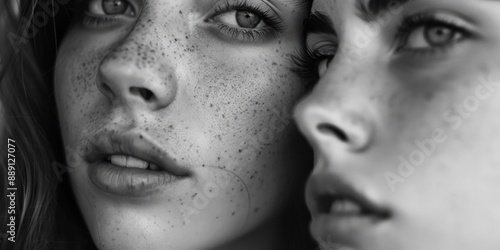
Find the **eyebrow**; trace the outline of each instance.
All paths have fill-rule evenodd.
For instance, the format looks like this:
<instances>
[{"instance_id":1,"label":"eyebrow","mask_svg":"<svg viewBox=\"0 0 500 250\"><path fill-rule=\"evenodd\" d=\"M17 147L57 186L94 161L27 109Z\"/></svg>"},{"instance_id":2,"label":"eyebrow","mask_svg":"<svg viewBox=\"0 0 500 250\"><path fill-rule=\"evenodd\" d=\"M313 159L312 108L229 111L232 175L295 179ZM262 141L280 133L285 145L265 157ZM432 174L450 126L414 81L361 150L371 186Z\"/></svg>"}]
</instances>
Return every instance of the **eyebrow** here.
<instances>
[{"instance_id":1,"label":"eyebrow","mask_svg":"<svg viewBox=\"0 0 500 250\"><path fill-rule=\"evenodd\" d=\"M315 34L328 34L337 35L332 21L328 16L317 11L313 11L305 20L304 18L304 29L305 29L307 33L306 35Z\"/></svg>"},{"instance_id":2,"label":"eyebrow","mask_svg":"<svg viewBox=\"0 0 500 250\"><path fill-rule=\"evenodd\" d=\"M358 16L362 19L367 22L371 22L377 19L381 13L389 10L395 6L400 6L405 4L411 0L370 0L367 6L364 4L364 0L357 0L356 4L356 8L358 12ZM308 17L304 19L304 27L306 31L306 37L311 34L328 34L337 35L333 22L330 17L318 11L312 11Z\"/></svg>"},{"instance_id":3,"label":"eyebrow","mask_svg":"<svg viewBox=\"0 0 500 250\"><path fill-rule=\"evenodd\" d=\"M381 13L389 10L394 7L404 5L411 0L370 0L367 6L364 4L365 0L357 0L356 5L358 12L358 16L363 20L367 22L371 22L377 19Z\"/></svg>"}]
</instances>

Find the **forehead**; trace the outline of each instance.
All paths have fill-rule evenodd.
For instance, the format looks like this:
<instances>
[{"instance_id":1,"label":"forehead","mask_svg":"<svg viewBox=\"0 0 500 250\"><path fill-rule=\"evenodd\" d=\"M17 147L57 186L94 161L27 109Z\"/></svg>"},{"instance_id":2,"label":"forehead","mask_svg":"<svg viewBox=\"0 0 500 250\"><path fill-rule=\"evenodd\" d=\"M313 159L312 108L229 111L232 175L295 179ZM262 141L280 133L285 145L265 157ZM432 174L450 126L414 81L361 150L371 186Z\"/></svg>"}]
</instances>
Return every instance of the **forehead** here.
<instances>
[{"instance_id":1,"label":"forehead","mask_svg":"<svg viewBox=\"0 0 500 250\"><path fill-rule=\"evenodd\" d=\"M359 12L363 12L362 14L367 16L371 15L373 16L377 15L381 12L389 9L396 8L405 4L411 1L417 1L415 0L314 0L312 10L320 12L325 15L329 16L340 15L343 13L347 13L350 11ZM450 1L458 1L456 0L447 0ZM435 0L431 2L437 2Z\"/></svg>"},{"instance_id":2,"label":"forehead","mask_svg":"<svg viewBox=\"0 0 500 250\"><path fill-rule=\"evenodd\" d=\"M315 11L320 11L324 14L331 15L329 14L334 14L333 11L339 8L339 2L341 1L335 0L315 0L313 1L312 10ZM343 1L350 1L348 0L340 0Z\"/></svg>"}]
</instances>

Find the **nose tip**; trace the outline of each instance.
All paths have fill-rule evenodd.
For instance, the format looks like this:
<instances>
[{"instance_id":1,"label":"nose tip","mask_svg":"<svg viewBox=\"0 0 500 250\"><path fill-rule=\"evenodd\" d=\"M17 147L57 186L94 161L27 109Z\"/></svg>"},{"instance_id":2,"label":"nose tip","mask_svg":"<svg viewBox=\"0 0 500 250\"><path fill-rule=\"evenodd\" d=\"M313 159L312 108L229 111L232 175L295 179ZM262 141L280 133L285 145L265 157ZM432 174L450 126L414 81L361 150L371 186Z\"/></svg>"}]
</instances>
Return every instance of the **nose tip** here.
<instances>
[{"instance_id":1,"label":"nose tip","mask_svg":"<svg viewBox=\"0 0 500 250\"><path fill-rule=\"evenodd\" d=\"M323 151L327 150L329 151L339 149L347 152L360 152L367 149L371 142L372 138L371 127L368 122L355 112L334 108L330 109L317 103L305 101L299 104L294 112L300 129L313 146Z\"/></svg>"},{"instance_id":2,"label":"nose tip","mask_svg":"<svg viewBox=\"0 0 500 250\"><path fill-rule=\"evenodd\" d=\"M156 110L167 107L174 99L177 87L174 77L162 77L161 73L149 68L144 68L140 69L134 65L126 62L120 61L109 60L104 62L100 65L97 83L97 87L101 93L111 101L120 101L124 104L136 107L145 107L149 109Z\"/></svg>"}]
</instances>

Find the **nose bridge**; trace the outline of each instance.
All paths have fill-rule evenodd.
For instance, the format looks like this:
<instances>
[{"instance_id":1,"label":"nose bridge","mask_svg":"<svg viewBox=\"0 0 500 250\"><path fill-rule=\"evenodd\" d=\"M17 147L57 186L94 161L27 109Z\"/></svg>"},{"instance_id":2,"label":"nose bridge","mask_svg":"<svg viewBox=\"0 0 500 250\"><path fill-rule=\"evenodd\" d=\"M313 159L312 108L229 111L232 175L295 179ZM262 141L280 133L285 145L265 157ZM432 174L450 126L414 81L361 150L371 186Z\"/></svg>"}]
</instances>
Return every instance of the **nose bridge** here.
<instances>
[{"instance_id":1,"label":"nose bridge","mask_svg":"<svg viewBox=\"0 0 500 250\"><path fill-rule=\"evenodd\" d=\"M338 159L349 156L354 152L361 152L369 148L373 139L374 129L374 121L372 115L375 108L370 96L378 91L374 78L375 70L365 67L363 63L356 64L357 60L347 61L335 57L331 62L326 73L321 78L312 92L306 99L297 106L296 113L299 127L314 147L321 155L329 157L333 155Z\"/></svg>"},{"instance_id":2,"label":"nose bridge","mask_svg":"<svg viewBox=\"0 0 500 250\"><path fill-rule=\"evenodd\" d=\"M324 105L329 106L333 109L345 109L358 110L363 108L369 101L369 97L377 92L377 80L380 76L376 69L371 65L362 57L350 57L342 55L333 59L330 63L327 71L320 79L315 90L311 96L315 99L321 100Z\"/></svg>"},{"instance_id":3,"label":"nose bridge","mask_svg":"<svg viewBox=\"0 0 500 250\"><path fill-rule=\"evenodd\" d=\"M142 24L148 20L147 12L144 12L131 29L115 46L110 49L108 54L102 60L99 67L97 85L100 91L109 99L113 101L118 100L127 105L147 107L151 109L158 109L166 107L173 101L177 88L175 69L172 65L163 55L165 54L164 49L158 38L158 32L154 32L154 24L148 25Z\"/></svg>"}]
</instances>

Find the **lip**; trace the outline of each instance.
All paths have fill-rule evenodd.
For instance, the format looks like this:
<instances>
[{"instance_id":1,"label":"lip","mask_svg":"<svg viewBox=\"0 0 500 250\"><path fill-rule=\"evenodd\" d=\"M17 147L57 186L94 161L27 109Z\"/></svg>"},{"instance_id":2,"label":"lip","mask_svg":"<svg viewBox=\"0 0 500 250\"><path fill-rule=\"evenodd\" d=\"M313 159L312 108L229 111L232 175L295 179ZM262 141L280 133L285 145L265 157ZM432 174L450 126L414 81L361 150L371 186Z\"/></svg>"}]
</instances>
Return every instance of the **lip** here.
<instances>
[{"instance_id":1,"label":"lip","mask_svg":"<svg viewBox=\"0 0 500 250\"><path fill-rule=\"evenodd\" d=\"M315 173L310 177L307 188L308 198L308 205L312 215L313 220L310 226L311 233L318 239L329 239L341 244L356 246L362 238L369 237L373 237L376 233L381 231L389 222L393 216L392 211L387 207L366 194L361 192L352 186L348 185L346 180L342 179L339 176L329 173ZM361 207L362 212L358 213L346 213L332 212L331 207L336 199L347 199L355 203Z\"/></svg>"},{"instance_id":2,"label":"lip","mask_svg":"<svg viewBox=\"0 0 500 250\"><path fill-rule=\"evenodd\" d=\"M95 135L92 140L88 141L91 152L84 158L89 164L89 177L94 185L103 191L116 195L133 197L150 195L160 193L168 187L168 185L187 177L190 175L190 171L178 165L175 159L170 156L161 146L147 135L139 132L128 132L123 134L115 133L104 133ZM158 165L161 170L148 170L118 166L111 163L105 159L110 155L123 155L130 156Z\"/></svg>"}]
</instances>

